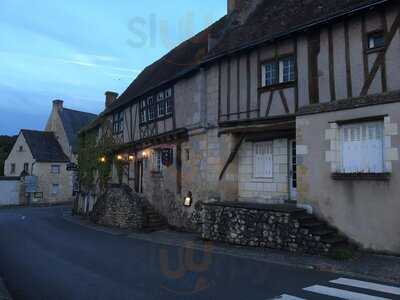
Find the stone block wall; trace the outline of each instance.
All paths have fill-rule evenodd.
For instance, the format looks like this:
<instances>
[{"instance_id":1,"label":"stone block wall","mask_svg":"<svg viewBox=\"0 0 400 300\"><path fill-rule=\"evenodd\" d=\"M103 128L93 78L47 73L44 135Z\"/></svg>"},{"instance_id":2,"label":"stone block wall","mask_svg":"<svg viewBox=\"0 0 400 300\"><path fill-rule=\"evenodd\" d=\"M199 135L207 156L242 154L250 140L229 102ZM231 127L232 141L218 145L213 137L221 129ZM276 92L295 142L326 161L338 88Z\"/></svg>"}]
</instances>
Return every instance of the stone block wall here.
<instances>
[{"instance_id":1,"label":"stone block wall","mask_svg":"<svg viewBox=\"0 0 400 300\"><path fill-rule=\"evenodd\" d=\"M288 179L288 139L277 139L273 141L273 178L254 178L253 171L253 143L247 142L242 145L239 151L239 196L241 201L261 201L264 203L281 203L288 199L289 195L288 188L289 188Z\"/></svg>"},{"instance_id":2,"label":"stone block wall","mask_svg":"<svg viewBox=\"0 0 400 300\"><path fill-rule=\"evenodd\" d=\"M245 246L260 247L275 249L280 249L295 252L315 254L324 254L329 252L332 248L333 244L322 240L322 237L303 226L300 218L304 217L305 211L294 207L271 205L213 202L215 203L204 203L203 214L202 238L206 240L223 242Z\"/></svg>"}]
</instances>

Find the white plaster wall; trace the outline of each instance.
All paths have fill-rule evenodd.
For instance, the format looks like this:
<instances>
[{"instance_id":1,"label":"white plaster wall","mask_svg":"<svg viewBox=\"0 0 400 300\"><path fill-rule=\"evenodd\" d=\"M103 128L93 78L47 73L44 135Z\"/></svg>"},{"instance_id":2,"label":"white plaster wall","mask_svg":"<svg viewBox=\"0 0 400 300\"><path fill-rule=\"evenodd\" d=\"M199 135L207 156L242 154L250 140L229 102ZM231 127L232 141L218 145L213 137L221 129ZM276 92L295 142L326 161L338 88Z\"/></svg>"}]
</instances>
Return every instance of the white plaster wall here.
<instances>
[{"instance_id":1,"label":"white plaster wall","mask_svg":"<svg viewBox=\"0 0 400 300\"><path fill-rule=\"evenodd\" d=\"M0 180L0 206L9 205L16 205L20 204L19 198L20 194L20 182L19 180L13 181L6 180L4 181Z\"/></svg>"}]
</instances>

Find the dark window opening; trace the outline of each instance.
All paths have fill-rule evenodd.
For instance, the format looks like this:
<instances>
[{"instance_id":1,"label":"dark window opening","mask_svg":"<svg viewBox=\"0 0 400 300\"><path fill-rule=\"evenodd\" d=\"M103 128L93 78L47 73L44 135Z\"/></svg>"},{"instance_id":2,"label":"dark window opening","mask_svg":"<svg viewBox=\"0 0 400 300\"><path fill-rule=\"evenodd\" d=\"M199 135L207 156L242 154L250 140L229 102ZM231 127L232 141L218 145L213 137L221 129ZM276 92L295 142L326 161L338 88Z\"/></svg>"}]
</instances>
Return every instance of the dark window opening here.
<instances>
[{"instance_id":1,"label":"dark window opening","mask_svg":"<svg viewBox=\"0 0 400 300\"><path fill-rule=\"evenodd\" d=\"M368 35L368 49L377 49L385 47L385 37L383 32L376 32Z\"/></svg>"},{"instance_id":2,"label":"dark window opening","mask_svg":"<svg viewBox=\"0 0 400 300\"><path fill-rule=\"evenodd\" d=\"M113 133L115 134L119 134L123 133L123 128L124 116L123 111L118 112L114 113L113 120Z\"/></svg>"}]
</instances>

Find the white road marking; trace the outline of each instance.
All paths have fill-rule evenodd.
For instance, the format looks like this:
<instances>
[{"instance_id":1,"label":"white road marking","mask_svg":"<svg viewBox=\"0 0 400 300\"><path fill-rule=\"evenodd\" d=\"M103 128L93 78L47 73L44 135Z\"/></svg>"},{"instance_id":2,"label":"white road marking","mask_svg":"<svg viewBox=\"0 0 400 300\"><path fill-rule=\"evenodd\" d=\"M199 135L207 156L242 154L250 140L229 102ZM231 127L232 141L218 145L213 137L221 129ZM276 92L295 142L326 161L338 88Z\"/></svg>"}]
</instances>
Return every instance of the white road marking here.
<instances>
[{"instance_id":1,"label":"white road marking","mask_svg":"<svg viewBox=\"0 0 400 300\"><path fill-rule=\"evenodd\" d=\"M279 298L275 298L272 300L306 300L306 299L293 296L285 294L281 295Z\"/></svg>"},{"instance_id":2,"label":"white road marking","mask_svg":"<svg viewBox=\"0 0 400 300\"><path fill-rule=\"evenodd\" d=\"M372 290L385 293L397 295L400 295L400 288L399 288L392 286L385 285L368 282L356 280L345 278L338 278L340 279L329 281L332 283L354 287Z\"/></svg>"},{"instance_id":3,"label":"white road marking","mask_svg":"<svg viewBox=\"0 0 400 300\"><path fill-rule=\"evenodd\" d=\"M317 285L316 285L303 289L304 290L310 292L319 294L329 296L335 297L348 300L389 300L391 299L378 297L360 293L352 292L344 290L329 287Z\"/></svg>"}]
</instances>

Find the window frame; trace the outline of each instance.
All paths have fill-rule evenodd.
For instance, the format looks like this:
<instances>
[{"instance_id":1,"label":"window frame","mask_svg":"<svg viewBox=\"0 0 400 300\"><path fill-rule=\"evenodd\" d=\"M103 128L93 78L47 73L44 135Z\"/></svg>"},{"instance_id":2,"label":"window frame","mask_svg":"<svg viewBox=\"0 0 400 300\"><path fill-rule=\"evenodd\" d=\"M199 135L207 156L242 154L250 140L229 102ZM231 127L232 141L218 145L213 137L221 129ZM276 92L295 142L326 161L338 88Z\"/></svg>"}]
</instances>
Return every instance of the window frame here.
<instances>
[{"instance_id":1,"label":"window frame","mask_svg":"<svg viewBox=\"0 0 400 300\"><path fill-rule=\"evenodd\" d=\"M27 173L29 173L29 163L24 163L23 168L23 170Z\"/></svg>"},{"instance_id":2,"label":"window frame","mask_svg":"<svg viewBox=\"0 0 400 300\"><path fill-rule=\"evenodd\" d=\"M159 91L141 100L139 104L140 116L140 120L139 122L141 126L168 118L172 117L173 113L173 94L174 96L173 86Z\"/></svg>"},{"instance_id":3,"label":"window frame","mask_svg":"<svg viewBox=\"0 0 400 300\"><path fill-rule=\"evenodd\" d=\"M383 174L387 173L385 170L385 151L384 120L371 120L369 121L364 121L347 123L339 124L339 136L340 166L340 170L339 174L343 174L347 175L352 174ZM371 160L368 160L368 170L358 170L352 170L348 169L345 165L347 158L345 158L345 147L346 135L345 130L351 127L359 127L358 134L356 133L353 141L353 136L350 137L351 141L352 142L359 142L359 146L361 149L357 152L359 157L364 157L364 153L363 155L359 154L371 145L373 139L368 138L371 134L370 128L376 127L373 129L379 128L372 135L379 136L378 140L380 149L378 150L380 154L379 161L374 163L379 164L378 170L373 170L371 164ZM351 135L354 133L351 131Z\"/></svg>"},{"instance_id":4,"label":"window frame","mask_svg":"<svg viewBox=\"0 0 400 300\"><path fill-rule=\"evenodd\" d=\"M125 111L121 110L113 113L113 134L115 135L122 134L124 131L124 112Z\"/></svg>"},{"instance_id":5,"label":"window frame","mask_svg":"<svg viewBox=\"0 0 400 300\"><path fill-rule=\"evenodd\" d=\"M260 89L269 89L278 88L282 86L289 86L294 85L297 81L297 60L296 56L293 52L292 54L288 54L279 56L273 59L262 61L260 64L260 72L259 76L260 80ZM289 64L289 72L286 76L285 72L284 74L285 68L284 62L288 60L292 62L292 64ZM267 82L267 74L270 73L274 74L270 83ZM267 72L267 66L271 66L271 71ZM288 77L288 79L284 80L285 77Z\"/></svg>"},{"instance_id":6,"label":"window frame","mask_svg":"<svg viewBox=\"0 0 400 300\"><path fill-rule=\"evenodd\" d=\"M57 175L61 173L61 165L57 164L52 164L51 167L51 174L57 174ZM58 170L56 173L54 170L56 167Z\"/></svg>"},{"instance_id":7,"label":"window frame","mask_svg":"<svg viewBox=\"0 0 400 300\"><path fill-rule=\"evenodd\" d=\"M274 177L274 158L273 145L273 141L264 141L260 142L254 142L252 146L253 146L252 151L252 160L253 166L252 175L253 179L259 180L262 179L273 179ZM259 175L256 169L258 165L256 160L257 160L256 154L257 156L256 150L259 145L265 145L266 147L266 155L270 155L271 157L270 164L271 170L270 168L269 174L266 174L262 176ZM268 152L268 147L270 151L270 153L268 153Z\"/></svg>"},{"instance_id":8,"label":"window frame","mask_svg":"<svg viewBox=\"0 0 400 300\"><path fill-rule=\"evenodd\" d=\"M162 149L157 148L152 151L152 172L155 173L162 173L164 168L164 166L162 162Z\"/></svg>"},{"instance_id":9,"label":"window frame","mask_svg":"<svg viewBox=\"0 0 400 300\"><path fill-rule=\"evenodd\" d=\"M386 38L384 30L377 30L373 31L366 33L366 38L365 36L366 42L366 49L364 49L368 52L371 52L380 51L386 47ZM383 39L383 44L379 46L373 45L375 46L371 47L371 38L375 38L379 36Z\"/></svg>"},{"instance_id":10,"label":"window frame","mask_svg":"<svg viewBox=\"0 0 400 300\"><path fill-rule=\"evenodd\" d=\"M53 183L51 187L51 194L52 196L56 196L60 194L61 188L60 189L60 184L56 183ZM55 187L57 187L57 192L55 192Z\"/></svg>"}]
</instances>

